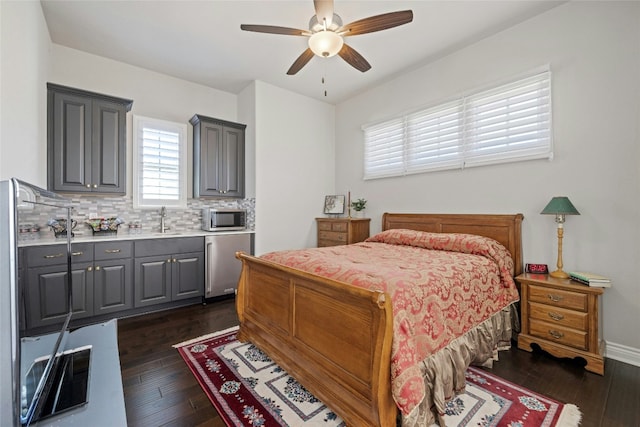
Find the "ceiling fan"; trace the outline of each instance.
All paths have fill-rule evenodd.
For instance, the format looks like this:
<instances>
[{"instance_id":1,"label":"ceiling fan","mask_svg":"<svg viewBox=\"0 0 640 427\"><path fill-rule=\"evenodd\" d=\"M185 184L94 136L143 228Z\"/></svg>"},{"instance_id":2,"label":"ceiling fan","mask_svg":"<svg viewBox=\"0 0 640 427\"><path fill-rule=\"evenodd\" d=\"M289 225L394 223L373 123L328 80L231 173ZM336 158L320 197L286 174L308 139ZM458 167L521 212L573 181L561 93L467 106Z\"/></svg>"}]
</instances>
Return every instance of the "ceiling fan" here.
<instances>
[{"instance_id":1,"label":"ceiling fan","mask_svg":"<svg viewBox=\"0 0 640 427\"><path fill-rule=\"evenodd\" d=\"M411 10L398 11L369 17L344 25L339 15L335 14L333 0L314 0L315 14L309 21L309 30L303 30L285 27L265 25L253 25L241 24L241 30L284 35L304 36L309 38L308 42L309 46L294 62L286 73L292 76L299 71L316 55L323 57L330 57L337 54L353 67L362 72L368 71L372 67L363 56L344 42L344 37L352 36L380 31L408 23L413 20L413 14Z\"/></svg>"}]
</instances>

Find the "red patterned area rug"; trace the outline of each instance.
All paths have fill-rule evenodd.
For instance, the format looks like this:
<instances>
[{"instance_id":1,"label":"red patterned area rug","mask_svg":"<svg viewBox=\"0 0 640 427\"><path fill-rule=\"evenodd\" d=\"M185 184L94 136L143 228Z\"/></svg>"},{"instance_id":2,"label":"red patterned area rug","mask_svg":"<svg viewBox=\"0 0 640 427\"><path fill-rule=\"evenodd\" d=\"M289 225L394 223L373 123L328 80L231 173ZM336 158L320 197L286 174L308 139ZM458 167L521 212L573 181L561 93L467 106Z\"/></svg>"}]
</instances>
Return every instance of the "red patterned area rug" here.
<instances>
[{"instance_id":1,"label":"red patterned area rug","mask_svg":"<svg viewBox=\"0 0 640 427\"><path fill-rule=\"evenodd\" d=\"M229 426L267 427L272 426L345 426L344 422L251 343L242 343L236 340L237 327L174 345L185 361L225 423ZM447 426L451 426L560 427L572 427L580 425L581 413L575 405L564 404L533 392L476 368L470 367L466 373L467 383L465 392L453 398L448 404L445 417Z\"/></svg>"}]
</instances>

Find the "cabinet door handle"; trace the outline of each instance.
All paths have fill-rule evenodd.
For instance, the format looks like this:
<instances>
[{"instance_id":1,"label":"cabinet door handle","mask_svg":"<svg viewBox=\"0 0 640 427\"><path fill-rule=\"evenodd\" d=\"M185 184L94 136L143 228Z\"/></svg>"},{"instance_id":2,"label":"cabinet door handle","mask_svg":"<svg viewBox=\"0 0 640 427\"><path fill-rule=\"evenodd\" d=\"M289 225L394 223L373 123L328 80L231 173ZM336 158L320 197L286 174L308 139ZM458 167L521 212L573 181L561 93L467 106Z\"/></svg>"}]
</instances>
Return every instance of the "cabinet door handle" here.
<instances>
[{"instance_id":1,"label":"cabinet door handle","mask_svg":"<svg viewBox=\"0 0 640 427\"><path fill-rule=\"evenodd\" d=\"M122 251L119 249L107 249L106 248L105 253L118 253Z\"/></svg>"},{"instance_id":2,"label":"cabinet door handle","mask_svg":"<svg viewBox=\"0 0 640 427\"><path fill-rule=\"evenodd\" d=\"M556 302L560 302L563 298L564 297L560 295L548 294L548 297L551 301Z\"/></svg>"},{"instance_id":3,"label":"cabinet door handle","mask_svg":"<svg viewBox=\"0 0 640 427\"><path fill-rule=\"evenodd\" d=\"M554 330L549 330L549 334L554 338L556 339L560 339L564 337L564 334L558 331Z\"/></svg>"},{"instance_id":4,"label":"cabinet door handle","mask_svg":"<svg viewBox=\"0 0 640 427\"><path fill-rule=\"evenodd\" d=\"M93 184L93 188L97 188L99 186L97 184Z\"/></svg>"},{"instance_id":5,"label":"cabinet door handle","mask_svg":"<svg viewBox=\"0 0 640 427\"><path fill-rule=\"evenodd\" d=\"M173 258L172 261L174 263L178 262L177 261L177 259Z\"/></svg>"},{"instance_id":6,"label":"cabinet door handle","mask_svg":"<svg viewBox=\"0 0 640 427\"><path fill-rule=\"evenodd\" d=\"M172 261L172 259L170 258L166 260L168 261L166 262L171 263Z\"/></svg>"},{"instance_id":7,"label":"cabinet door handle","mask_svg":"<svg viewBox=\"0 0 640 427\"><path fill-rule=\"evenodd\" d=\"M86 184L86 188L91 188L91 184Z\"/></svg>"},{"instance_id":8,"label":"cabinet door handle","mask_svg":"<svg viewBox=\"0 0 640 427\"><path fill-rule=\"evenodd\" d=\"M561 313L549 312L548 315L550 317L554 320L559 321L564 319L564 315L560 314Z\"/></svg>"},{"instance_id":9,"label":"cabinet door handle","mask_svg":"<svg viewBox=\"0 0 640 427\"><path fill-rule=\"evenodd\" d=\"M45 255L44 258L47 259L58 258L64 256L64 254L62 253L57 253L59 254Z\"/></svg>"},{"instance_id":10,"label":"cabinet door handle","mask_svg":"<svg viewBox=\"0 0 640 427\"><path fill-rule=\"evenodd\" d=\"M98 271L102 268L100 266L96 266L95 269L97 271Z\"/></svg>"},{"instance_id":11,"label":"cabinet door handle","mask_svg":"<svg viewBox=\"0 0 640 427\"><path fill-rule=\"evenodd\" d=\"M87 271L89 272L93 271L93 267L92 266L88 266L90 267L87 267Z\"/></svg>"},{"instance_id":12,"label":"cabinet door handle","mask_svg":"<svg viewBox=\"0 0 640 427\"><path fill-rule=\"evenodd\" d=\"M80 252L72 252L73 257L74 256L78 256L83 255L83 251L78 251Z\"/></svg>"}]
</instances>

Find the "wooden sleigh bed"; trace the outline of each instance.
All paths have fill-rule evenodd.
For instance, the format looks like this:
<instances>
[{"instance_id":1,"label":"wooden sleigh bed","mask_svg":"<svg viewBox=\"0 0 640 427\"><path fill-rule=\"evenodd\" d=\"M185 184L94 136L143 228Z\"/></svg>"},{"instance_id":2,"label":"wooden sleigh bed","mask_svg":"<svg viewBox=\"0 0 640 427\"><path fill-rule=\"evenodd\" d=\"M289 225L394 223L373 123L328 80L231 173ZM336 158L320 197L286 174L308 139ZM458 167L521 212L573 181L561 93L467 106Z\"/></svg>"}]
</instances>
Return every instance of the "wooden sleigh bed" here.
<instances>
[{"instance_id":1,"label":"wooden sleigh bed","mask_svg":"<svg viewBox=\"0 0 640 427\"><path fill-rule=\"evenodd\" d=\"M242 253L237 253L243 265L238 288L236 304L240 323L238 340L251 341L335 412L350 426L396 426L399 410L392 396L391 357L394 336L392 303L388 294L378 291L373 291ZM400 214L384 213L382 231L403 229L442 233L459 233L483 236L496 240L510 252L513 260L513 276L522 272L521 231L522 215L430 214ZM486 362L471 354L465 364ZM428 399L432 412L435 401L443 400L451 395ZM439 420L428 415L422 415L421 422ZM425 378L425 383L435 382L435 378ZM446 391L429 389L431 394Z\"/></svg>"}]
</instances>

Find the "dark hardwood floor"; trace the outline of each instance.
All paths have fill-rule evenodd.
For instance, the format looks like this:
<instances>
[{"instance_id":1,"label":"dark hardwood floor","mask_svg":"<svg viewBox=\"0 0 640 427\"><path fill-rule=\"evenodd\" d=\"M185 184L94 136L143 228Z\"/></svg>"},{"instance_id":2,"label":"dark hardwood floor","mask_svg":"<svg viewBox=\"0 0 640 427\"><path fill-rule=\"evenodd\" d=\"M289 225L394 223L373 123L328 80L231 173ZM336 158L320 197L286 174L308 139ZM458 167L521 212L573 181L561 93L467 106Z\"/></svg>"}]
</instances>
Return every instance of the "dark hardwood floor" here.
<instances>
[{"instance_id":1,"label":"dark hardwood floor","mask_svg":"<svg viewBox=\"0 0 640 427\"><path fill-rule=\"evenodd\" d=\"M120 320L118 326L120 358L128 426L225 426L186 365L172 345L196 337L233 326L238 322L233 298L202 305L197 305ZM610 359L606 359L604 377L585 371L581 365L573 361L556 359L541 352L530 353L513 348L509 351L500 353L500 359L489 372L562 402L577 404L583 414L582 427L640 427L640 368Z\"/></svg>"}]
</instances>

